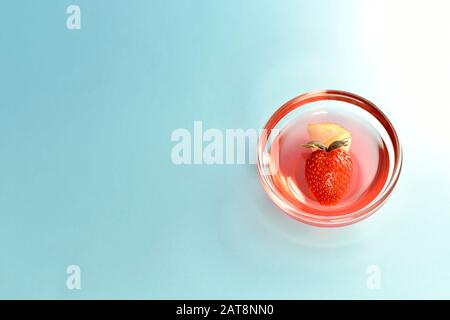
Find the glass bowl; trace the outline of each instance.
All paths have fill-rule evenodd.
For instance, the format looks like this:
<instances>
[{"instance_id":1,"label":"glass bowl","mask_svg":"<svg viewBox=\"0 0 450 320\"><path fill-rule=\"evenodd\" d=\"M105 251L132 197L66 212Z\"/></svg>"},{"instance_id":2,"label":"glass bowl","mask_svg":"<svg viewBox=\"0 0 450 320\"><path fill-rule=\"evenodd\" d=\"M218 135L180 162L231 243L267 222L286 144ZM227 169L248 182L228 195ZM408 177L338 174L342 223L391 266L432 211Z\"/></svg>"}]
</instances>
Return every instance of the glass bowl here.
<instances>
[{"instance_id":1,"label":"glass bowl","mask_svg":"<svg viewBox=\"0 0 450 320\"><path fill-rule=\"evenodd\" d=\"M379 108L365 98L347 92L335 90L325 90L302 94L281 106L269 119L259 137L257 151L257 169L264 189L274 203L289 216L301 222L320 227L336 227L352 224L368 217L380 208L390 195L400 175L402 164L402 152L398 136L392 124ZM353 134L350 151L353 161L351 184L342 201L334 206L321 205L308 190L304 177L305 163L302 159L307 157L307 151L301 147L307 140L307 125L319 122L332 122L340 124Z\"/></svg>"}]
</instances>

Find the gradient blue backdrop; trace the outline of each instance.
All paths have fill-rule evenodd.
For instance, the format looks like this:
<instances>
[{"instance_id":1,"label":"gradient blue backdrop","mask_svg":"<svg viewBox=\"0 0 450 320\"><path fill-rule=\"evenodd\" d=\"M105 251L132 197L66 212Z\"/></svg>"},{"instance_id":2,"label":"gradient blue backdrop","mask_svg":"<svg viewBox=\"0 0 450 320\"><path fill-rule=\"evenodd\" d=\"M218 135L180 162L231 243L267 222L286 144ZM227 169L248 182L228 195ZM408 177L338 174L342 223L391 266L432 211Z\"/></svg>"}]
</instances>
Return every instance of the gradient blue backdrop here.
<instances>
[{"instance_id":1,"label":"gradient blue backdrop","mask_svg":"<svg viewBox=\"0 0 450 320\"><path fill-rule=\"evenodd\" d=\"M424 152L416 144L416 134L405 110L418 114L419 106L401 107L394 83L388 87L389 70L381 71L383 61L368 53L365 15L367 2L359 1L86 1L3 1L0 18L0 298L440 298L450 298L449 218L447 152L429 169ZM362 95L379 104L397 126L405 151L405 167L399 183L389 202L374 216L354 226L332 230L312 228L285 217L268 199L261 188L254 166L176 166L171 163L171 132L178 127L192 130L194 120L202 120L206 128L260 128L279 105L302 92L325 88L343 89ZM81 30L66 29L66 7L72 3L81 6ZM67 265L80 265L82 290L66 289ZM368 290L366 268L374 264L382 269L382 289Z\"/></svg>"}]
</instances>

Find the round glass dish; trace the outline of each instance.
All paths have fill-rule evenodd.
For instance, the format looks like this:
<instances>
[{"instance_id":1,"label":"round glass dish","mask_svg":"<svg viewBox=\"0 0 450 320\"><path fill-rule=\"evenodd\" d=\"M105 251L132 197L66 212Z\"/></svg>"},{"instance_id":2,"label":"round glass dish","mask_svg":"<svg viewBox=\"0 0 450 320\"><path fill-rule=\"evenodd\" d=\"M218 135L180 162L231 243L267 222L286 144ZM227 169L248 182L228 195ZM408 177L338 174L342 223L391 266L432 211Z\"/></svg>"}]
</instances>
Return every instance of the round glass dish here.
<instances>
[{"instance_id":1,"label":"round glass dish","mask_svg":"<svg viewBox=\"0 0 450 320\"><path fill-rule=\"evenodd\" d=\"M322 227L335 227L349 225L364 219L379 209L389 196L399 177L402 165L402 152L398 136L392 124L379 108L365 98L347 92L335 90L326 90L303 94L282 105L269 119L258 139L257 168L262 184L266 192L275 204L292 218L311 225ZM350 152L353 163L351 183L346 195L339 203L333 206L320 205L309 190L304 179L305 160L312 152L301 146L308 141L307 127L310 123L337 123L352 134Z\"/></svg>"}]
</instances>

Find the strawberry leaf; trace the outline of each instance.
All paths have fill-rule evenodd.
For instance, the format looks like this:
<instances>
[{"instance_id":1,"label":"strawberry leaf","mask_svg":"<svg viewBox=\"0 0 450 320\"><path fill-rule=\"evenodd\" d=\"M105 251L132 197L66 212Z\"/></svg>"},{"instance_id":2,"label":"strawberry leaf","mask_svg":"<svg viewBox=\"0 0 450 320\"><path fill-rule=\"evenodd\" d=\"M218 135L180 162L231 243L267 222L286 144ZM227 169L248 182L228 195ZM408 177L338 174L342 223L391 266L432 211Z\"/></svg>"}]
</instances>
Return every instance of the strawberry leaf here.
<instances>
[{"instance_id":1,"label":"strawberry leaf","mask_svg":"<svg viewBox=\"0 0 450 320\"><path fill-rule=\"evenodd\" d=\"M304 147L309 148L316 148L325 151L327 150L327 147L322 144L321 142L317 141L310 141L305 144L301 145Z\"/></svg>"},{"instance_id":2,"label":"strawberry leaf","mask_svg":"<svg viewBox=\"0 0 450 320\"><path fill-rule=\"evenodd\" d=\"M348 140L345 140L341 141L335 141L328 146L327 150L329 152L334 150L348 145Z\"/></svg>"}]
</instances>

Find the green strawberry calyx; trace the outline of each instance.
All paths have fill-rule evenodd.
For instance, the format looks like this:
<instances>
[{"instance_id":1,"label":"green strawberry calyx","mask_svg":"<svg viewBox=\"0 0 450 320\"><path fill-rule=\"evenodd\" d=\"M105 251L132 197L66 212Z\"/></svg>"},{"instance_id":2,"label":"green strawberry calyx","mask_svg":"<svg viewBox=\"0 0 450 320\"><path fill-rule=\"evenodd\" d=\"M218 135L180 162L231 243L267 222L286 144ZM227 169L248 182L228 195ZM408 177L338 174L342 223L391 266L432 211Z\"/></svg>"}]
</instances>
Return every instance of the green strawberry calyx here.
<instances>
[{"instance_id":1,"label":"green strawberry calyx","mask_svg":"<svg viewBox=\"0 0 450 320\"><path fill-rule=\"evenodd\" d=\"M320 142L318 141L310 141L305 144L302 145L303 147L315 149L319 149L323 151L330 152L336 149L347 146L349 143L348 139L344 140L338 140L333 142L327 147Z\"/></svg>"}]
</instances>

